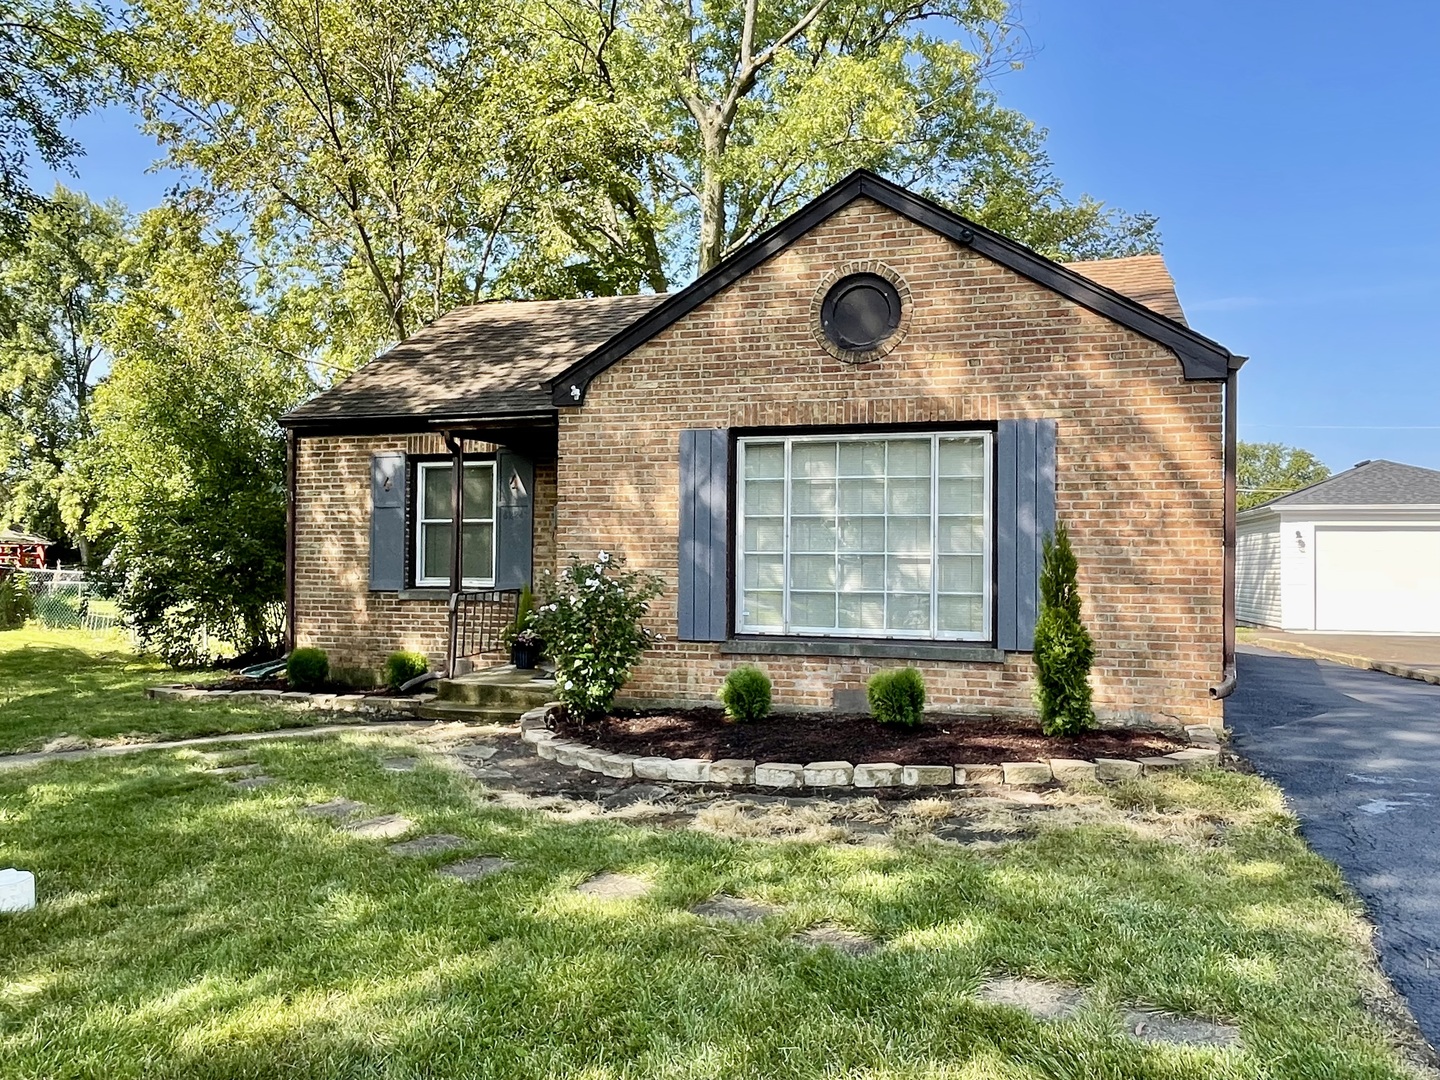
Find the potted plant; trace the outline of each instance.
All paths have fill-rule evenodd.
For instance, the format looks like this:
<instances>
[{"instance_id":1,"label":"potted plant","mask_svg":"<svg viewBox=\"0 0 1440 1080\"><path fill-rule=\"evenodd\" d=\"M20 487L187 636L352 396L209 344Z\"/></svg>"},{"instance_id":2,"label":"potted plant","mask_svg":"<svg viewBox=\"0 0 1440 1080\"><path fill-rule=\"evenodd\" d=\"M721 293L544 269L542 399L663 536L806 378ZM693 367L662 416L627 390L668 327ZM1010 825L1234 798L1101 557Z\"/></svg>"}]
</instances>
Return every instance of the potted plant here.
<instances>
[{"instance_id":1,"label":"potted plant","mask_svg":"<svg viewBox=\"0 0 1440 1080\"><path fill-rule=\"evenodd\" d=\"M544 644L534 626L533 594L528 583L520 591L515 619L507 631L506 638L510 648L512 665L517 669L526 670L535 668L543 654Z\"/></svg>"}]
</instances>

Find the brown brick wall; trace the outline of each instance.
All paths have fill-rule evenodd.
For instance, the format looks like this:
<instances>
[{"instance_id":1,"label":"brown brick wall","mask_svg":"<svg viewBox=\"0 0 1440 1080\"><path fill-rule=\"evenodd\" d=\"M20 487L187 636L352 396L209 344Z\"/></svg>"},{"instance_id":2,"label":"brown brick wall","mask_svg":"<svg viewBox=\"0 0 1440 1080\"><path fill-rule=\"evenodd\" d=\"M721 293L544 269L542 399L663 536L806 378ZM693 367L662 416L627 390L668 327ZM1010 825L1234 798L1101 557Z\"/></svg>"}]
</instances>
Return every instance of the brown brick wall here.
<instances>
[{"instance_id":1,"label":"brown brick wall","mask_svg":"<svg viewBox=\"0 0 1440 1080\"><path fill-rule=\"evenodd\" d=\"M297 464L296 605L297 645L325 648L333 666L379 668L390 651L408 649L426 653L434 669L443 665L446 653L447 607L444 600L400 599L397 594L368 591L371 454L384 451L400 451L414 456L446 453L439 436L362 437L300 439ZM535 466L535 574L554 566L555 468L553 463ZM467 452L490 451L492 446L467 443Z\"/></svg>"},{"instance_id":2,"label":"brown brick wall","mask_svg":"<svg viewBox=\"0 0 1440 1080\"><path fill-rule=\"evenodd\" d=\"M654 628L671 640L647 654L627 692L631 696L711 700L725 672L742 661L709 645L674 642L679 432L682 428L1056 418L1058 426L1058 514L1071 526L1088 624L1098 645L1093 681L1098 709L1112 719L1218 722L1222 713L1207 688L1220 680L1222 657L1222 386L1183 381L1179 360L1164 348L868 201L857 202L666 330L594 381L581 408L561 410L557 529L560 558L610 549L663 576L668 590L654 605ZM810 321L814 293L839 263L878 255L911 291L904 340L889 356L857 367L842 364L816 342ZM1031 657L1013 654L1004 664L921 662L933 705L982 710L1031 710ZM871 672L901 661L762 657L781 705L828 706L834 689L859 689Z\"/></svg>"}]
</instances>

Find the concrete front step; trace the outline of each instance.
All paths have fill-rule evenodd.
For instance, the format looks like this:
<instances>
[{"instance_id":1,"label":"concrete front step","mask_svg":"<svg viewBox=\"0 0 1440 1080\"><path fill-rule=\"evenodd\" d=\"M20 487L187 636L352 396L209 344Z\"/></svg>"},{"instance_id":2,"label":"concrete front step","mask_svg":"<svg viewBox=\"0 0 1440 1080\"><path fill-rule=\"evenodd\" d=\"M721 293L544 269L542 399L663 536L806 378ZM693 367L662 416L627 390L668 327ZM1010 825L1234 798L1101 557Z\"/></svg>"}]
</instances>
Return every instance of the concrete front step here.
<instances>
[{"instance_id":1,"label":"concrete front step","mask_svg":"<svg viewBox=\"0 0 1440 1080\"><path fill-rule=\"evenodd\" d=\"M420 706L416 714L420 719L485 724L515 724L526 710L537 706L531 705L486 704L482 705L460 702L436 700Z\"/></svg>"},{"instance_id":2,"label":"concrete front step","mask_svg":"<svg viewBox=\"0 0 1440 1080\"><path fill-rule=\"evenodd\" d=\"M534 671L519 671L506 665L439 681L436 687L437 701L478 706L515 707L518 713L554 700L554 680L536 680Z\"/></svg>"}]
</instances>

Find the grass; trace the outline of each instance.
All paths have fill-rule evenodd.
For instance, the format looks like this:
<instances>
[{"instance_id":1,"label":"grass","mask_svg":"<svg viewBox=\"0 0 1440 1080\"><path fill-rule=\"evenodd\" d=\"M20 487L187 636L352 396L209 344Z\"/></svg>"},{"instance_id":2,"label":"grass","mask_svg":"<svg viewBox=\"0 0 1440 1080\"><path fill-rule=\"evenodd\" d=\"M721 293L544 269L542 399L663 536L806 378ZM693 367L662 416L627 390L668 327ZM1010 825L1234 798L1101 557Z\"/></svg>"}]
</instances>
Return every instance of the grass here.
<instances>
[{"instance_id":1,"label":"grass","mask_svg":"<svg viewBox=\"0 0 1440 1080\"><path fill-rule=\"evenodd\" d=\"M38 750L52 740L65 736L91 741L146 740L277 729L321 722L322 715L257 705L203 704L152 701L144 696L146 687L173 680L203 681L214 676L207 673L177 672L154 659L136 655L120 634L93 634L74 629L48 630L32 624L21 630L0 632L0 754Z\"/></svg>"},{"instance_id":2,"label":"grass","mask_svg":"<svg viewBox=\"0 0 1440 1080\"><path fill-rule=\"evenodd\" d=\"M429 757L412 773L385 772L382 757L414 748L394 736L369 734L257 743L211 755L181 749L0 771L0 863L35 870L42 903L32 912L0 917L0 1058L6 1078L506 1078L943 1078L949 1080L1068 1078L1395 1078L1407 1075L1382 1026L1360 1003L1386 993L1369 957L1369 929L1335 869L1305 848L1274 789L1256 777L1221 772L1143 781L1087 795L1090 816L984 852L930 842L877 846L740 838L711 831L666 829L606 816L572 817L496 805L476 783ZM408 861L297 810L333 796L354 799L468 840L466 850ZM1233 1021L1243 1030L1243 1048L1221 1052L1141 1043L1120 1033L1114 1011L1129 1001ZM1013 972L1085 986L1092 1002L1076 1020L1046 1024L972 996L983 977ZM783 906L784 913L754 925L708 924L685 909L721 891ZM886 944L864 959L801 947L788 936L821 921L864 932ZM643 900L605 902L575 895L572 887L601 869L638 874L655 885ZM515 869L469 885L433 874L436 863L481 853L514 859ZM241 793L203 770L241 760L257 762L277 783ZM933 798L917 805L917 819L943 810Z\"/></svg>"}]
</instances>

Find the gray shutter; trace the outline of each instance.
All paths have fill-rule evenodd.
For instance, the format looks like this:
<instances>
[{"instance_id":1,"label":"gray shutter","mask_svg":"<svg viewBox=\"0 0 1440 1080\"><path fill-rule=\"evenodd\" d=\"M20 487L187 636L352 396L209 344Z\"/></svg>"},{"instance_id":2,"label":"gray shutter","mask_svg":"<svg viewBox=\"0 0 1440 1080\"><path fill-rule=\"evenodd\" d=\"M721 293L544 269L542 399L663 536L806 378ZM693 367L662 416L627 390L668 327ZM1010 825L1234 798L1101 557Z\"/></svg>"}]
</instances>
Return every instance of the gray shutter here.
<instances>
[{"instance_id":1,"label":"gray shutter","mask_svg":"<svg viewBox=\"0 0 1440 1080\"><path fill-rule=\"evenodd\" d=\"M1000 421L996 438L997 530L997 589L995 598L997 647L1003 651L1033 651L1035 627L1038 615L1039 579L1043 538L1055 528L1056 448L1056 424L1053 419Z\"/></svg>"},{"instance_id":2,"label":"gray shutter","mask_svg":"<svg viewBox=\"0 0 1440 1080\"><path fill-rule=\"evenodd\" d=\"M372 494L371 503L369 587L371 591L398 591L404 587L406 481L406 456L398 451L372 454Z\"/></svg>"},{"instance_id":3,"label":"gray shutter","mask_svg":"<svg viewBox=\"0 0 1440 1080\"><path fill-rule=\"evenodd\" d=\"M534 529L534 465L532 460L511 450L501 449L497 455L496 484L496 549L495 588L500 589L518 589L532 582Z\"/></svg>"},{"instance_id":4,"label":"gray shutter","mask_svg":"<svg viewBox=\"0 0 1440 1080\"><path fill-rule=\"evenodd\" d=\"M680 452L678 639L688 641L724 641L728 636L728 619L729 457L728 432L724 429L689 429L681 431Z\"/></svg>"}]
</instances>

